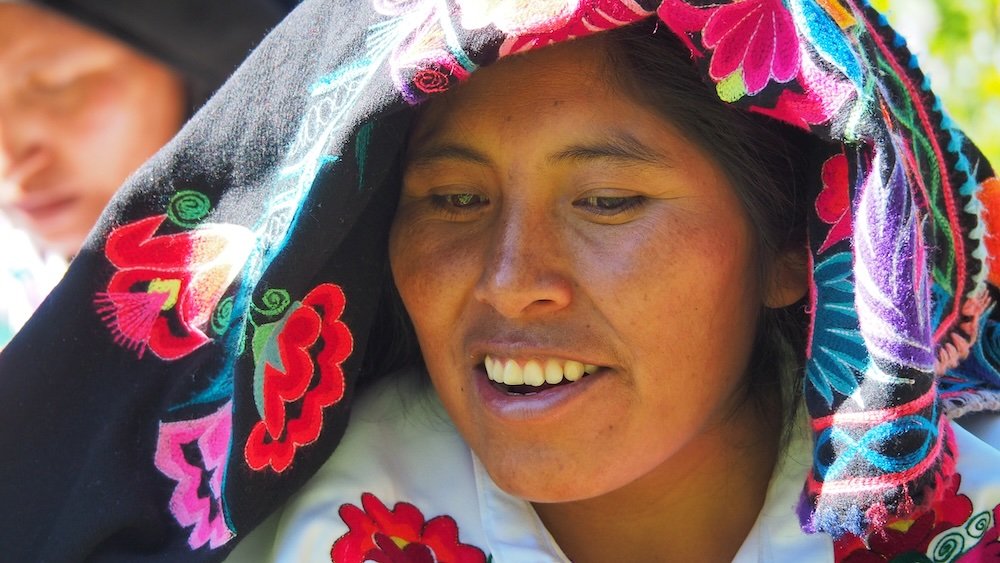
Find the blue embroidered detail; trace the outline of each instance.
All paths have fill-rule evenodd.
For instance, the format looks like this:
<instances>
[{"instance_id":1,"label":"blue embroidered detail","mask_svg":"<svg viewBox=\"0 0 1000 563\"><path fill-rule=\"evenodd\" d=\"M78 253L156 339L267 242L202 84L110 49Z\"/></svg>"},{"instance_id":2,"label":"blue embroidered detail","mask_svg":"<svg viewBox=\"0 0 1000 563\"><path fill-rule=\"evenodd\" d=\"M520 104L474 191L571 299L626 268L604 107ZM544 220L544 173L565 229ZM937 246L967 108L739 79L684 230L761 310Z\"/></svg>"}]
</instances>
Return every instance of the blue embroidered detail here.
<instances>
[{"instance_id":1,"label":"blue embroidered detail","mask_svg":"<svg viewBox=\"0 0 1000 563\"><path fill-rule=\"evenodd\" d=\"M864 372L869 362L864 344L858 329L858 322L854 308L854 290L851 257L848 252L841 252L829 256L816 264L814 272L817 285L817 306L811 356L808 362L806 371L808 384L832 407L835 392L845 396L853 394L858 386L857 372Z\"/></svg>"}]
</instances>

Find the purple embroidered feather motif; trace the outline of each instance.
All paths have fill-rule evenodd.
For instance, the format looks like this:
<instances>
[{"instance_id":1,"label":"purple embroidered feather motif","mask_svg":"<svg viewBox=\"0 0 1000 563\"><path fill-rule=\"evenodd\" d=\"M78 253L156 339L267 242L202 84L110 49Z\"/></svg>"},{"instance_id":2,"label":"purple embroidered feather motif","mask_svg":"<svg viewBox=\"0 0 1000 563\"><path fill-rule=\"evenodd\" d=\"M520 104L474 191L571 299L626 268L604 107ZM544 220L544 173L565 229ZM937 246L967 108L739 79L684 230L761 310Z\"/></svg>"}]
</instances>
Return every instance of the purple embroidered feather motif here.
<instances>
[{"instance_id":1,"label":"purple embroidered feather motif","mask_svg":"<svg viewBox=\"0 0 1000 563\"><path fill-rule=\"evenodd\" d=\"M852 242L854 260L855 304L858 330L869 356L855 392L828 405L810 402L816 445L816 461L808 481L800 513L806 530L825 531L837 536L847 533L863 536L886 521L890 515L903 514L926 502L937 471L951 472L950 436L936 401L930 303L930 283L924 237L925 222L914 199L905 169L884 146L872 151L861 151L854 158L863 162L853 209L854 227Z\"/></svg>"},{"instance_id":2,"label":"purple embroidered feather motif","mask_svg":"<svg viewBox=\"0 0 1000 563\"><path fill-rule=\"evenodd\" d=\"M883 370L890 374L897 366L919 371L925 377L932 377L934 365L929 305L930 301L921 221L915 208L905 173L898 161L893 164L885 163L888 155L876 154L872 175L860 192L855 213L854 234L855 277L857 286L856 304L861 332L874 361L884 365ZM879 170L883 166L891 170L887 179L879 179Z\"/></svg>"}]
</instances>

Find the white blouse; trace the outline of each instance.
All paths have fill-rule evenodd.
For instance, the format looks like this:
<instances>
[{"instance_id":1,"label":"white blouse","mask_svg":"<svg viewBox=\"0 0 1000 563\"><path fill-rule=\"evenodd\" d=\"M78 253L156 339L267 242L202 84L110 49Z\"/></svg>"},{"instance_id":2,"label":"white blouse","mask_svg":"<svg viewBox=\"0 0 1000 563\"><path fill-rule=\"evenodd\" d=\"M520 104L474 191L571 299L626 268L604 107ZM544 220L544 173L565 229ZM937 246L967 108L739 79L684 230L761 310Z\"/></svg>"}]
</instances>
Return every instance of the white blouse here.
<instances>
[{"instance_id":1,"label":"white blouse","mask_svg":"<svg viewBox=\"0 0 1000 563\"><path fill-rule=\"evenodd\" d=\"M243 562L262 561L342 563L362 562L369 550L429 549L437 561L490 561L498 563L569 562L529 504L500 490L485 472L449 420L430 384L413 377L398 377L374 387L355 405L348 429L336 452L290 502L238 545L227 561ZM763 508L734 561L817 562L848 561L863 544L846 542L836 552L828 535L802 533L794 510L811 462L810 438L805 425L788 447L771 480ZM961 554L979 562L970 549L982 549L996 539L996 515L1000 513L1000 416L981 415L973 419L977 434L993 443L989 443L955 424L962 484L956 494L966 496L973 506L967 521L936 525L937 537L923 539L928 553L945 554L933 561L955 561ZM964 519L969 503L962 499L951 504L954 514L936 516L934 521ZM901 533L921 533L926 529L908 521L893 526Z\"/></svg>"}]
</instances>

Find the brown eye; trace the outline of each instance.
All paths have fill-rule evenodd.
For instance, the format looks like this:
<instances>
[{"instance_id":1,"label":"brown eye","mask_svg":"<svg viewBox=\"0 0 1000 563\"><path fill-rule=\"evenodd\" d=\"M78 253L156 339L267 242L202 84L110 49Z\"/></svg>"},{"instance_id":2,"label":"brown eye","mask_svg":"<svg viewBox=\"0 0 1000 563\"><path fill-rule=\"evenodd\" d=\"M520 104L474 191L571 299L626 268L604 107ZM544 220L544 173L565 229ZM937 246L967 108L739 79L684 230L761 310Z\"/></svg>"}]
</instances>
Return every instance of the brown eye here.
<instances>
[{"instance_id":1,"label":"brown eye","mask_svg":"<svg viewBox=\"0 0 1000 563\"><path fill-rule=\"evenodd\" d=\"M473 209L488 203L488 199L481 195L468 193L453 194L436 195L431 198L436 206L442 208L448 208L456 210L462 210Z\"/></svg>"},{"instance_id":2,"label":"brown eye","mask_svg":"<svg viewBox=\"0 0 1000 563\"><path fill-rule=\"evenodd\" d=\"M595 196L589 196L573 202L574 207L580 208L599 215L614 215L632 210L640 206L647 200L642 196L615 196L611 197Z\"/></svg>"}]
</instances>

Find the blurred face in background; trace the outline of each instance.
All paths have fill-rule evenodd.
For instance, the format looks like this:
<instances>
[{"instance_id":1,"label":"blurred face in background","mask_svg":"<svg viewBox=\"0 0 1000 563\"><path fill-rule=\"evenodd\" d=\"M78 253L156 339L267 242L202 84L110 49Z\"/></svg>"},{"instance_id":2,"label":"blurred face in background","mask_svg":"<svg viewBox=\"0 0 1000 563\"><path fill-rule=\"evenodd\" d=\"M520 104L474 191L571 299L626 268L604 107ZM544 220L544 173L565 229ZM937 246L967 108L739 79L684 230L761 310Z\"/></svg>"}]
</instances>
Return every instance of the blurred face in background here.
<instances>
[{"instance_id":1,"label":"blurred face in background","mask_svg":"<svg viewBox=\"0 0 1000 563\"><path fill-rule=\"evenodd\" d=\"M75 254L114 192L129 175L177 132L186 117L187 107L184 86L180 76L162 64L109 37L42 8L19 4L0 3L0 209L18 226L29 232L40 248L70 257Z\"/></svg>"}]
</instances>

